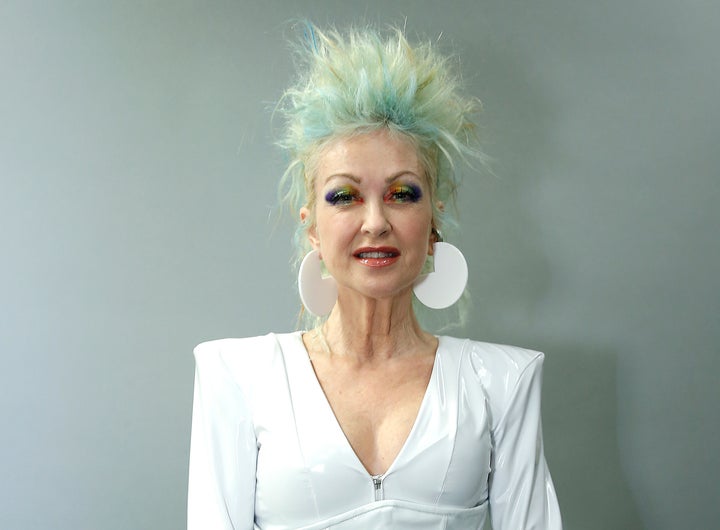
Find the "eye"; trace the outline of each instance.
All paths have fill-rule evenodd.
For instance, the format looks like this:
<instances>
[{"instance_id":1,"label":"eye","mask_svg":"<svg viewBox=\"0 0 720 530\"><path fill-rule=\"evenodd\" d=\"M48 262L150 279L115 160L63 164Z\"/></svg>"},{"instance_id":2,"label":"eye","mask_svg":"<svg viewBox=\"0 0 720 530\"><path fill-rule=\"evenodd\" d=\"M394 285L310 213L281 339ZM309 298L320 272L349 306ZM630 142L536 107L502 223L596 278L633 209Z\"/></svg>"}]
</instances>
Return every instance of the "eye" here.
<instances>
[{"instance_id":1,"label":"eye","mask_svg":"<svg viewBox=\"0 0 720 530\"><path fill-rule=\"evenodd\" d=\"M344 186L331 190L325 196L325 201L332 205L346 205L355 202L362 202L359 192L351 186Z\"/></svg>"},{"instance_id":2,"label":"eye","mask_svg":"<svg viewBox=\"0 0 720 530\"><path fill-rule=\"evenodd\" d=\"M395 186L394 186L386 193L385 200L390 202L403 203L411 202L412 203L418 202L422 196L422 192L420 187L414 184L400 184Z\"/></svg>"}]
</instances>

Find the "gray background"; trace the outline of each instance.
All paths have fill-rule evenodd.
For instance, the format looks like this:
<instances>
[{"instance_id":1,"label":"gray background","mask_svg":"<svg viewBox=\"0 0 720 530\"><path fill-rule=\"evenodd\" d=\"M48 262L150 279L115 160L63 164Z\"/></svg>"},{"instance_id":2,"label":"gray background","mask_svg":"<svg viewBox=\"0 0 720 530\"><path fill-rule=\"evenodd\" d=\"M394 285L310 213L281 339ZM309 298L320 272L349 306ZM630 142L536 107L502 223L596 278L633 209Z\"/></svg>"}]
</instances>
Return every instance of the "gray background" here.
<instances>
[{"instance_id":1,"label":"gray background","mask_svg":"<svg viewBox=\"0 0 720 530\"><path fill-rule=\"evenodd\" d=\"M285 161L273 144L278 132L270 123L272 107L292 76L287 43L293 17L308 17L321 24L356 21L407 22L408 34L440 39L443 50L459 54L469 91L484 100L483 136L496 176L468 175L460 203L463 234L458 242L471 266L470 286L475 305L463 335L547 351L544 397L546 451L568 529L707 529L720 521L718 369L720 309L718 215L720 151L720 3L695 0L388 2L280 1L26 2L1 0L0 5L0 392L0 527L4 529L183 529L193 370L191 347L202 340L294 329L298 302L288 268L290 223L274 221L275 187Z\"/></svg>"}]
</instances>

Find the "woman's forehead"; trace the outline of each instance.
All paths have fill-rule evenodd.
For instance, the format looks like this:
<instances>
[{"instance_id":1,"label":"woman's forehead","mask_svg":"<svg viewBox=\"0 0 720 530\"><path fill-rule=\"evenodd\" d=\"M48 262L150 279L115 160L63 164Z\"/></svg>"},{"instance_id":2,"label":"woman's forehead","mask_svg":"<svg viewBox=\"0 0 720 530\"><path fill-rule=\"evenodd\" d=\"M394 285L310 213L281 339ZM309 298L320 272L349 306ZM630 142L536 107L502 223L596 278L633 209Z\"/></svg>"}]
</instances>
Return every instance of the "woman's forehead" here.
<instances>
[{"instance_id":1,"label":"woman's forehead","mask_svg":"<svg viewBox=\"0 0 720 530\"><path fill-rule=\"evenodd\" d=\"M400 175L407 174L421 177L424 173L418 152L414 144L401 135L384 130L380 130L356 135L337 138L329 143L318 153L314 172L317 179L322 183L336 176L340 176L359 181L372 177L388 181L395 179Z\"/></svg>"}]
</instances>

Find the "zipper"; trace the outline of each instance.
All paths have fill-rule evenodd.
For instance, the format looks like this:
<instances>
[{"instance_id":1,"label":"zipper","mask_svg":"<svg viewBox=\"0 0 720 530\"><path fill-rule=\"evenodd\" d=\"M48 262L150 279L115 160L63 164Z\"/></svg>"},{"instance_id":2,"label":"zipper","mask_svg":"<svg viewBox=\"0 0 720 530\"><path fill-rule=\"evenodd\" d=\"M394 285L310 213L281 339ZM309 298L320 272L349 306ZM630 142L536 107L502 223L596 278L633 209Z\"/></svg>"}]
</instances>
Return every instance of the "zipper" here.
<instances>
[{"instance_id":1,"label":"zipper","mask_svg":"<svg viewBox=\"0 0 720 530\"><path fill-rule=\"evenodd\" d=\"M384 496L383 485L383 475L375 475L371 477L373 484L375 501L383 500Z\"/></svg>"}]
</instances>

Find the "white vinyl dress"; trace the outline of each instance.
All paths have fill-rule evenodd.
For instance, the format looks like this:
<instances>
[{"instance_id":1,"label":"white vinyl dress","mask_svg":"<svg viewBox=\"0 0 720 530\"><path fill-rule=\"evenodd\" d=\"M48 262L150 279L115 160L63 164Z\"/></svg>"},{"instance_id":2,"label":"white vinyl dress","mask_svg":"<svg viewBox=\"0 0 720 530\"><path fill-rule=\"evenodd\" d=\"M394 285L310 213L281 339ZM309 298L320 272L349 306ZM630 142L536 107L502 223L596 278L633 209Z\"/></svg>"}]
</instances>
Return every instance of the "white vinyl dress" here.
<instances>
[{"instance_id":1,"label":"white vinyl dress","mask_svg":"<svg viewBox=\"0 0 720 530\"><path fill-rule=\"evenodd\" d=\"M316 378L300 332L241 339L226 339L202 343L195 349L196 373L190 459L188 506L188 530L295 529L481 529L489 512L495 530L561 530L561 520L556 496L543 453L540 413L542 354L530 350L441 336L429 384L410 434L397 457L383 476L370 476L349 445Z\"/></svg>"}]
</instances>

